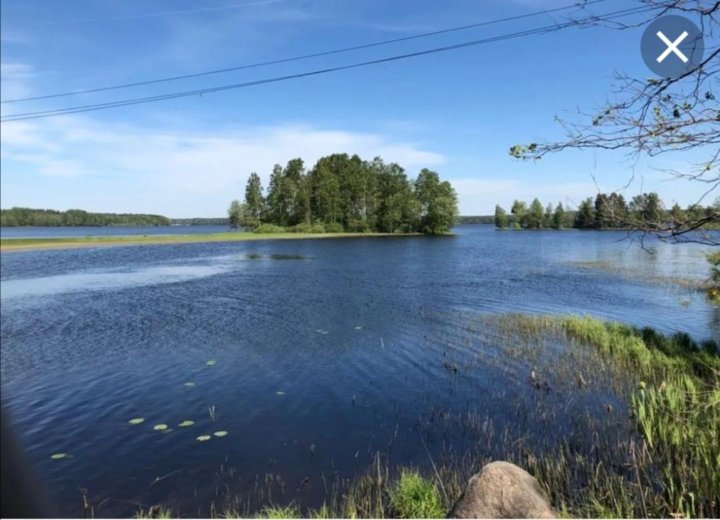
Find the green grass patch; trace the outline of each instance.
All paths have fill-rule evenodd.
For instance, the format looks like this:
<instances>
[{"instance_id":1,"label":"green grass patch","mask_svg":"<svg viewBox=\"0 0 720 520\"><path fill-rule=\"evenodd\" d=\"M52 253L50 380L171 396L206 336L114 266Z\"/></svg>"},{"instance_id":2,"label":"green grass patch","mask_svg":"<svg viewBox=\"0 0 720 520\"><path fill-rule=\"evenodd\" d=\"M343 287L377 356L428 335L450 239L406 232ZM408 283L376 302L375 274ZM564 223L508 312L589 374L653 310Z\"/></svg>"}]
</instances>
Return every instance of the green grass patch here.
<instances>
[{"instance_id":1,"label":"green grass patch","mask_svg":"<svg viewBox=\"0 0 720 520\"><path fill-rule=\"evenodd\" d=\"M278 519L287 519L302 518L299 511L294 505L282 506L276 506L274 505L263 508L257 518Z\"/></svg>"},{"instance_id":2,"label":"green grass patch","mask_svg":"<svg viewBox=\"0 0 720 520\"><path fill-rule=\"evenodd\" d=\"M175 518L175 516L170 508L168 508L161 506L152 506L146 510L142 509L135 514L135 518L140 519L168 519Z\"/></svg>"},{"instance_id":3,"label":"green grass patch","mask_svg":"<svg viewBox=\"0 0 720 520\"><path fill-rule=\"evenodd\" d=\"M442 518L446 516L438 490L432 482L424 478L416 471L404 469L390 494L392 506L398 518Z\"/></svg>"}]
</instances>

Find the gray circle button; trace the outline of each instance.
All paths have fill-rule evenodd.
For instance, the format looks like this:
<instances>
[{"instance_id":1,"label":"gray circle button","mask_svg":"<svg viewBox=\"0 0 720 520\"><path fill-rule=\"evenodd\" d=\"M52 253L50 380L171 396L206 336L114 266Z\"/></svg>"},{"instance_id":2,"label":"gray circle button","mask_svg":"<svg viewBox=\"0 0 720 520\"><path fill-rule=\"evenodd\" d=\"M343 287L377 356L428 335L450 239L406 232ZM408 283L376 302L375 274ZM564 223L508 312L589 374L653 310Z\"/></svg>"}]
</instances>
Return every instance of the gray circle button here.
<instances>
[{"instance_id":1,"label":"gray circle button","mask_svg":"<svg viewBox=\"0 0 720 520\"><path fill-rule=\"evenodd\" d=\"M668 78L676 77L695 69L702 61L704 50L703 34L694 23L685 17L674 15L667 15L656 19L648 25L643 34L641 42L641 52L646 65L658 76Z\"/></svg>"}]
</instances>

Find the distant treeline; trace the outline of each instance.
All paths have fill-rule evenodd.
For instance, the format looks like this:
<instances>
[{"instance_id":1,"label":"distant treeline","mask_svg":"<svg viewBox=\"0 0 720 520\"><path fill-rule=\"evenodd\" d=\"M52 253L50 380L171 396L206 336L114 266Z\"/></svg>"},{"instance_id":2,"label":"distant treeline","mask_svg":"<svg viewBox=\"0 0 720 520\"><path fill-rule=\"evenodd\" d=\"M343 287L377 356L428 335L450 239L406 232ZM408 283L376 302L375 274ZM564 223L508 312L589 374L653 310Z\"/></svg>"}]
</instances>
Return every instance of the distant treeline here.
<instances>
[{"instance_id":1,"label":"distant treeline","mask_svg":"<svg viewBox=\"0 0 720 520\"><path fill-rule=\"evenodd\" d=\"M665 208L657 193L647 193L633 197L628 204L622 195L613 192L609 194L599 193L594 200L590 197L582 201L577 210L572 210L559 203L555 206L551 204L544 206L536 197L529 206L526 202L515 200L509 214L500 206L496 206L494 220L496 227L503 228L541 229L545 228L614 229L627 229L673 222L678 223L694 221L718 211L714 206L691 205L684 209L675 203L669 211Z\"/></svg>"},{"instance_id":2,"label":"distant treeline","mask_svg":"<svg viewBox=\"0 0 720 520\"><path fill-rule=\"evenodd\" d=\"M178 226L194 226L219 225L229 226L229 218L182 218L178 219L170 219L171 225Z\"/></svg>"},{"instance_id":3,"label":"distant treeline","mask_svg":"<svg viewBox=\"0 0 720 520\"><path fill-rule=\"evenodd\" d=\"M457 219L457 196L449 182L441 180L436 172L424 168L414 181L409 179L402 167L395 163L385 163L379 156L371 161L362 160L358 155L334 154L319 159L310 170L306 170L303 160L299 158L290 160L285 167L276 164L271 175L267 193L264 193L259 176L253 172L249 177L245 192L244 202L233 201L228 212L231 225L266 232L283 230L318 233L325 232L420 232L430 234L446 233Z\"/></svg>"},{"instance_id":4,"label":"distant treeline","mask_svg":"<svg viewBox=\"0 0 720 520\"><path fill-rule=\"evenodd\" d=\"M480 216L462 216L458 217L457 222L459 224L494 224L494 215L482 215Z\"/></svg>"},{"instance_id":5,"label":"distant treeline","mask_svg":"<svg viewBox=\"0 0 720 520\"><path fill-rule=\"evenodd\" d=\"M27 226L150 226L161 226L170 225L170 219L159 215L135 214L95 213L77 209L62 211L13 207L14 208L0 210L0 226L6 227Z\"/></svg>"}]
</instances>

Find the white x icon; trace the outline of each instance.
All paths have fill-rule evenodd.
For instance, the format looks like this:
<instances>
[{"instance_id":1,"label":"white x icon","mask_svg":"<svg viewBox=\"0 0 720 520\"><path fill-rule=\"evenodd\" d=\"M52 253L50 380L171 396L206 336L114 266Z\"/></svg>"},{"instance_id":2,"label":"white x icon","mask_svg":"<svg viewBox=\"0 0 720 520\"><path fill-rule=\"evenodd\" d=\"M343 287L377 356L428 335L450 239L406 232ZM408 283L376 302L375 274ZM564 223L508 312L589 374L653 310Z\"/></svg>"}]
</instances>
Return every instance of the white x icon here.
<instances>
[{"instance_id":1,"label":"white x icon","mask_svg":"<svg viewBox=\"0 0 720 520\"><path fill-rule=\"evenodd\" d=\"M678 45L688 36L688 32L684 31L676 40L672 42L664 35L662 31L658 31L656 34L659 39L663 41L667 45L667 49L657 58L657 63L662 63L667 56L671 53L673 53L685 63L687 63L688 59L684 53L678 49Z\"/></svg>"}]
</instances>

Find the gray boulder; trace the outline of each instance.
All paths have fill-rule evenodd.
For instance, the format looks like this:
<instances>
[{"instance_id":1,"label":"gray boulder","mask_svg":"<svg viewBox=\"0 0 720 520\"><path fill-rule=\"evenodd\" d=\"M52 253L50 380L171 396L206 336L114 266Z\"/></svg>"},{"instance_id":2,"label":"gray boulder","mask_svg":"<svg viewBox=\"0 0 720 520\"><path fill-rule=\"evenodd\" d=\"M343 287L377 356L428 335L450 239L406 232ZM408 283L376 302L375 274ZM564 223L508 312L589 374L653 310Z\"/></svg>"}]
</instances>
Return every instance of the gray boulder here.
<instances>
[{"instance_id":1,"label":"gray boulder","mask_svg":"<svg viewBox=\"0 0 720 520\"><path fill-rule=\"evenodd\" d=\"M555 518L555 515L543 493L536 479L524 470L513 464L502 461L497 461L486 465L475 475L470 479L466 489L451 513L451 518Z\"/></svg>"}]
</instances>

